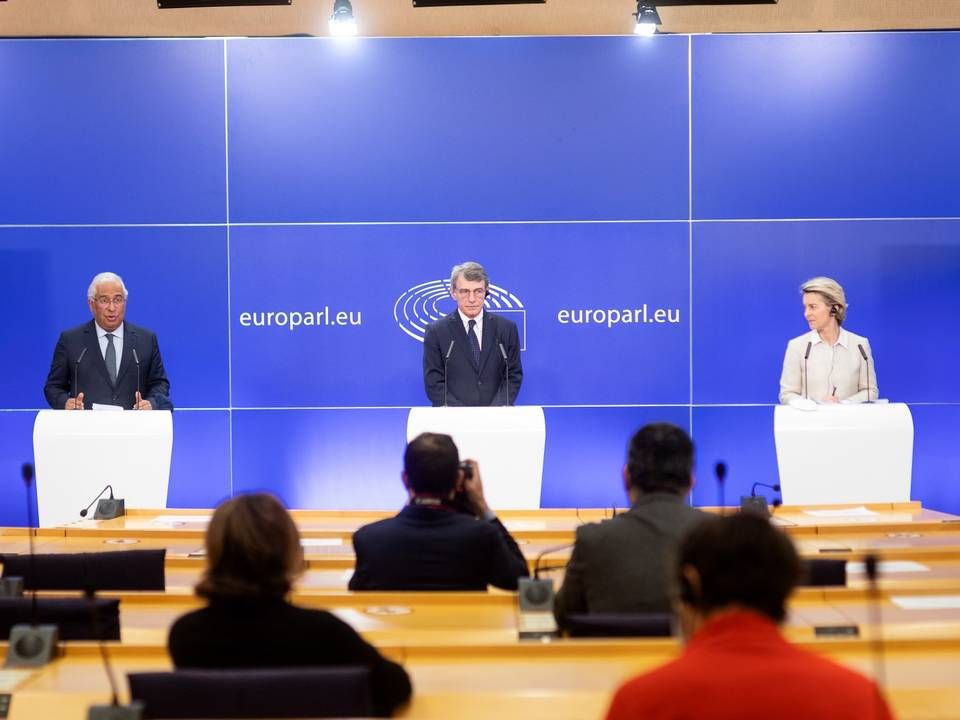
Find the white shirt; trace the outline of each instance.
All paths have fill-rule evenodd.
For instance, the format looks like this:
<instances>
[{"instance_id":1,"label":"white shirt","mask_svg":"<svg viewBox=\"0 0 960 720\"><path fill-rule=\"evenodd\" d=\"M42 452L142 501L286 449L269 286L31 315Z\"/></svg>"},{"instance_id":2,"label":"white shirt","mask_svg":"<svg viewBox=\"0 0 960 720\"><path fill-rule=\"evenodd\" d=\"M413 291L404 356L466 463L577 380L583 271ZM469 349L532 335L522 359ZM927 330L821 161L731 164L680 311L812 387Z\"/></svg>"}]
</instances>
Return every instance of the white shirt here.
<instances>
[{"instance_id":1,"label":"white shirt","mask_svg":"<svg viewBox=\"0 0 960 720\"><path fill-rule=\"evenodd\" d=\"M482 349L482 331L484 311L483 310L474 318L468 318L458 307L458 312L463 323L465 332L466 332L469 340L469 333L470 335L469 323L472 319L476 321L475 330L478 342L478 346Z\"/></svg>"},{"instance_id":2,"label":"white shirt","mask_svg":"<svg viewBox=\"0 0 960 720\"><path fill-rule=\"evenodd\" d=\"M116 329L112 331L117 363L116 368L117 372L119 373L123 347L123 322ZM105 361L108 342L106 335L109 332L101 328L95 321L95 326L102 356Z\"/></svg>"},{"instance_id":3,"label":"white shirt","mask_svg":"<svg viewBox=\"0 0 960 720\"><path fill-rule=\"evenodd\" d=\"M839 401L862 402L879 398L875 367L869 342L866 338L847 331L841 327L837 342L832 346L826 343L814 329L788 342L780 382L779 403L786 404L795 398L804 397L819 402L833 393ZM862 345L869 359L869 370L857 346ZM811 344L809 359L804 360L808 343Z\"/></svg>"}]
</instances>

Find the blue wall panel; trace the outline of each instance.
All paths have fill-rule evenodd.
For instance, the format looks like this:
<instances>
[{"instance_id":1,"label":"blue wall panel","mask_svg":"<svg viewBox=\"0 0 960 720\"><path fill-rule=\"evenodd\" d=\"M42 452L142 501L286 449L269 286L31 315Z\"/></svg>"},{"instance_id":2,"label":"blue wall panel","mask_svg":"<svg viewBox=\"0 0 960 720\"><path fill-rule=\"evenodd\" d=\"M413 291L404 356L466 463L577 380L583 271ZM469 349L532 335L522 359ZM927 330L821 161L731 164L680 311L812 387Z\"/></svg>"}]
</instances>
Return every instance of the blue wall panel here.
<instances>
[{"instance_id":1,"label":"blue wall panel","mask_svg":"<svg viewBox=\"0 0 960 720\"><path fill-rule=\"evenodd\" d=\"M174 437L167 507L192 508L212 507L231 495L230 458L230 422L228 410L200 411L178 410L173 415Z\"/></svg>"},{"instance_id":2,"label":"blue wall panel","mask_svg":"<svg viewBox=\"0 0 960 720\"><path fill-rule=\"evenodd\" d=\"M687 322L689 258L687 224L627 224L443 225L240 227L231 230L234 405L242 407L289 406L386 406L426 404L421 372L422 344L401 329L414 326L394 316L396 301L410 289L424 282L447 279L453 264L474 255L486 258L493 283L511 292L517 301L508 315L518 324L525 347L522 357L526 378L518 402L522 404L684 403L689 399L689 331ZM289 312L323 311L325 319L343 311L363 324L301 326L290 329ZM647 322L612 323L607 310L629 311L648 305ZM287 326L256 326L253 316L273 311L286 313ZM603 309L602 322L576 323L584 310ZM434 318L453 310L455 304L449 296L436 303ZM668 310L676 322L653 323L655 309ZM584 247L590 247L590 263L584 262Z\"/></svg>"},{"instance_id":3,"label":"blue wall panel","mask_svg":"<svg viewBox=\"0 0 960 720\"><path fill-rule=\"evenodd\" d=\"M629 38L519 38L369 39L346 45L325 39L229 40L229 80L231 221L238 222L323 221L404 221L686 218L688 213L687 37L662 37L640 44ZM644 92L635 91L642 77Z\"/></svg>"},{"instance_id":4,"label":"blue wall panel","mask_svg":"<svg viewBox=\"0 0 960 720\"><path fill-rule=\"evenodd\" d=\"M28 492L22 479L21 470L23 463L33 461L33 427L36 414L32 412L4 411L0 413L0 498L0 526L27 526L27 499L29 494L33 523L37 522L36 488L32 486Z\"/></svg>"},{"instance_id":5,"label":"blue wall panel","mask_svg":"<svg viewBox=\"0 0 960 720\"><path fill-rule=\"evenodd\" d=\"M190 223L224 221L225 205L223 41L167 40L0 40L0 180L0 223Z\"/></svg>"},{"instance_id":6,"label":"blue wall panel","mask_svg":"<svg viewBox=\"0 0 960 720\"><path fill-rule=\"evenodd\" d=\"M960 124L960 33L884 33L700 36L693 38L693 206L695 218L788 218L960 216L960 136L954 131Z\"/></svg>"},{"instance_id":7,"label":"blue wall panel","mask_svg":"<svg viewBox=\"0 0 960 720\"><path fill-rule=\"evenodd\" d=\"M174 404L180 407L225 407L228 401L226 231L222 228L195 227L169 228L143 227L80 228L70 227L23 228L0 227L0 277L12 303L0 335L0 353L5 383L3 407L24 408L46 407L43 389L59 332L92 319L86 299L87 286L96 273L108 270L121 274L130 293L126 319L156 332L168 375Z\"/></svg>"},{"instance_id":8,"label":"blue wall panel","mask_svg":"<svg viewBox=\"0 0 960 720\"><path fill-rule=\"evenodd\" d=\"M850 306L845 327L870 339L882 396L898 402L960 402L960 376L953 369L960 329L960 221L908 221L859 222L695 223L694 234L694 402L700 403L776 403L779 390L779 378L787 341L810 330L803 317L800 284L815 275L830 274L842 283ZM730 258L735 258L736 272L731 274Z\"/></svg>"}]
</instances>

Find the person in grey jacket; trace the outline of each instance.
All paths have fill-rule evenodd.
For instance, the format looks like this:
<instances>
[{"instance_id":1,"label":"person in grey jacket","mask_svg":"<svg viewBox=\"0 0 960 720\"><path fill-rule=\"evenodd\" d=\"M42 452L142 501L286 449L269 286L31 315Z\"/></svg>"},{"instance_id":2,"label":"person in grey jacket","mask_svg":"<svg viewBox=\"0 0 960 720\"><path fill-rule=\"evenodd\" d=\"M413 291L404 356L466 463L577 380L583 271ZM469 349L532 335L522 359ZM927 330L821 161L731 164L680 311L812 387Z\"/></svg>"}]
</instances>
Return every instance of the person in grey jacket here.
<instances>
[{"instance_id":1,"label":"person in grey jacket","mask_svg":"<svg viewBox=\"0 0 960 720\"><path fill-rule=\"evenodd\" d=\"M625 487L631 506L628 511L605 521L583 525L577 531L575 545L565 573L563 584L555 598L554 611L558 624L562 628L568 615L576 613L666 613L671 611L670 574L676 549L685 533L709 515L689 506L686 501L693 483L693 444L685 431L668 423L656 423L643 426L631 439L623 472Z\"/></svg>"}]
</instances>

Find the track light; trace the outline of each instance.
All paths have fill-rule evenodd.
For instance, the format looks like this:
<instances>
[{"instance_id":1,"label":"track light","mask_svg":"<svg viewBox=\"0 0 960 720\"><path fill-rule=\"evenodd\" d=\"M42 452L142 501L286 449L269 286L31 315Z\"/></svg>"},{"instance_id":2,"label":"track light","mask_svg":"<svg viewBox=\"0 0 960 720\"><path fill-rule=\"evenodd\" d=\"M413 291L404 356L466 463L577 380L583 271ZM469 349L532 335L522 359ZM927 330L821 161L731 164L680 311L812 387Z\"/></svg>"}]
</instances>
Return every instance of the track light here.
<instances>
[{"instance_id":1,"label":"track light","mask_svg":"<svg viewBox=\"0 0 960 720\"><path fill-rule=\"evenodd\" d=\"M355 36L357 33L357 26L353 13L353 9L350 0L334 0L333 12L330 18L329 25L330 34L334 36Z\"/></svg>"},{"instance_id":2,"label":"track light","mask_svg":"<svg viewBox=\"0 0 960 720\"><path fill-rule=\"evenodd\" d=\"M649 36L655 34L658 28L662 23L655 6L640 0L637 5L637 11L634 15L636 22L634 29L634 34L638 35Z\"/></svg>"}]
</instances>

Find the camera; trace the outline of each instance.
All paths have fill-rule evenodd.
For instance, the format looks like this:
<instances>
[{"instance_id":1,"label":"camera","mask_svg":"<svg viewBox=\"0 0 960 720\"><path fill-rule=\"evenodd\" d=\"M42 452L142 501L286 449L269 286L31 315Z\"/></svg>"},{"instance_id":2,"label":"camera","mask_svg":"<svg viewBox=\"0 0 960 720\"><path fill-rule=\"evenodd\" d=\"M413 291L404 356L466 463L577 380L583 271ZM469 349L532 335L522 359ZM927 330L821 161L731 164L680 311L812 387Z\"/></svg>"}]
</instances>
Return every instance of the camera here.
<instances>
[{"instance_id":1,"label":"camera","mask_svg":"<svg viewBox=\"0 0 960 720\"><path fill-rule=\"evenodd\" d=\"M473 476L473 472L472 467L467 461L463 461L459 465L459 469L463 472L464 480L470 480Z\"/></svg>"}]
</instances>

